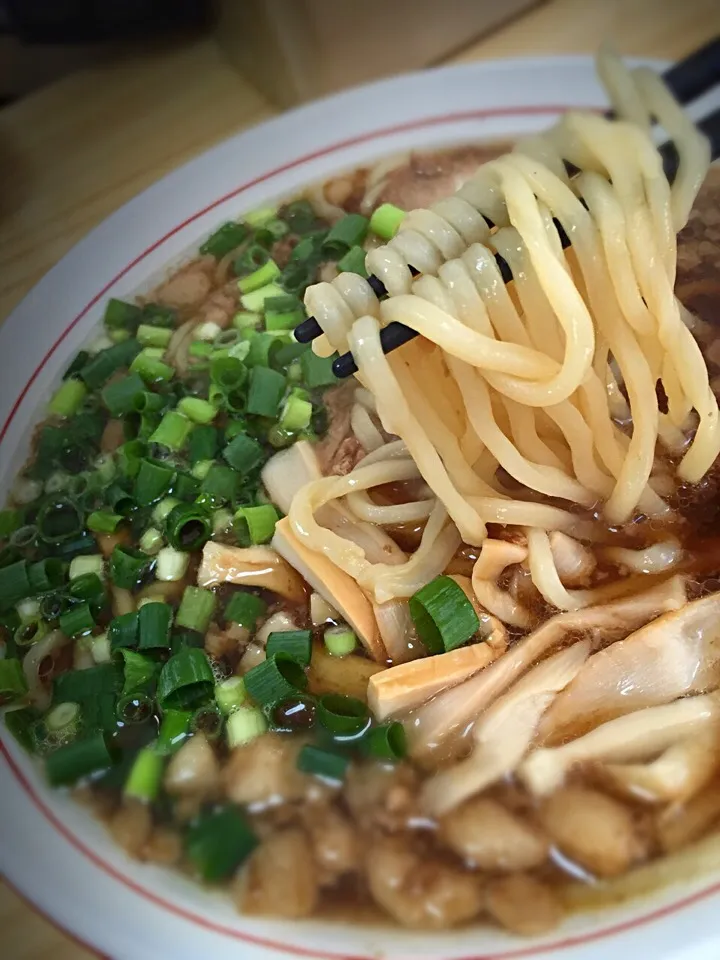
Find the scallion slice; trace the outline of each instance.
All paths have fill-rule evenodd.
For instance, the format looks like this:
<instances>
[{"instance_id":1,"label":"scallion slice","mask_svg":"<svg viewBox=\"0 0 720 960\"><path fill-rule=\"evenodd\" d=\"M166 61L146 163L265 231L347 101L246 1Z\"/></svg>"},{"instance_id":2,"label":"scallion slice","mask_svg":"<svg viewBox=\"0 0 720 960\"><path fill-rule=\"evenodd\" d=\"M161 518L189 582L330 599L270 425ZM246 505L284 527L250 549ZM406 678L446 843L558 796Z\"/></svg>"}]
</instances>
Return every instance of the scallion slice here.
<instances>
[{"instance_id":1,"label":"scallion slice","mask_svg":"<svg viewBox=\"0 0 720 960\"><path fill-rule=\"evenodd\" d=\"M273 536L276 524L280 518L273 504L262 504L254 507L242 507L237 510L233 519L233 529L239 544L245 546L264 544L269 542Z\"/></svg>"},{"instance_id":2,"label":"scallion slice","mask_svg":"<svg viewBox=\"0 0 720 960\"><path fill-rule=\"evenodd\" d=\"M233 676L216 685L215 690L215 699L221 711L227 716L231 714L245 702L246 698L246 694L244 682L242 678L238 676Z\"/></svg>"},{"instance_id":3,"label":"scallion slice","mask_svg":"<svg viewBox=\"0 0 720 960\"><path fill-rule=\"evenodd\" d=\"M45 762L46 775L51 786L60 786L71 785L83 778L113 765L114 757L110 751L104 735L99 732L89 737L74 741L59 748L49 755Z\"/></svg>"},{"instance_id":4,"label":"scallion slice","mask_svg":"<svg viewBox=\"0 0 720 960\"><path fill-rule=\"evenodd\" d=\"M137 587L152 563L153 558L139 550L129 547L117 545L111 555L109 565L109 574L114 585L123 589L132 590Z\"/></svg>"},{"instance_id":5,"label":"scallion slice","mask_svg":"<svg viewBox=\"0 0 720 960\"><path fill-rule=\"evenodd\" d=\"M258 290L273 282L280 274L280 269L271 257L267 250L257 245L253 245L237 258L232 266L236 275L246 274L241 276L237 283L240 293L246 295Z\"/></svg>"},{"instance_id":6,"label":"scallion slice","mask_svg":"<svg viewBox=\"0 0 720 960\"><path fill-rule=\"evenodd\" d=\"M75 605L71 607L62 614L59 619L60 630L68 637L75 637L90 632L95 626L95 621L89 603L83 602Z\"/></svg>"},{"instance_id":7,"label":"scallion slice","mask_svg":"<svg viewBox=\"0 0 720 960\"><path fill-rule=\"evenodd\" d=\"M395 235L402 221L406 215L405 211L393 204L389 203L383 203L373 213L370 219L369 225L370 231L382 239L389 240Z\"/></svg>"},{"instance_id":8,"label":"scallion slice","mask_svg":"<svg viewBox=\"0 0 720 960\"><path fill-rule=\"evenodd\" d=\"M45 715L44 721L47 731L59 739L72 739L77 733L80 727L81 711L79 704L67 701L56 705Z\"/></svg>"},{"instance_id":9,"label":"scallion slice","mask_svg":"<svg viewBox=\"0 0 720 960\"><path fill-rule=\"evenodd\" d=\"M216 600L215 595L209 590L200 587L188 586L185 590L177 613L176 622L178 626L204 633L207 629L214 612Z\"/></svg>"},{"instance_id":10,"label":"scallion slice","mask_svg":"<svg viewBox=\"0 0 720 960\"><path fill-rule=\"evenodd\" d=\"M136 648L138 643L139 615L137 611L133 611L128 613L120 615L112 619L108 627L108 634L111 650L113 651L126 648Z\"/></svg>"},{"instance_id":11,"label":"scallion slice","mask_svg":"<svg viewBox=\"0 0 720 960\"><path fill-rule=\"evenodd\" d=\"M224 458L236 473L237 480L253 471L264 460L264 453L261 445L247 434L241 433L234 437L232 441L226 445L223 451ZM203 483L203 489L207 490L211 476L217 471L213 468ZM220 499L233 499L230 497L221 497Z\"/></svg>"},{"instance_id":12,"label":"scallion slice","mask_svg":"<svg viewBox=\"0 0 720 960\"><path fill-rule=\"evenodd\" d=\"M202 879L208 882L216 882L231 876L256 847L258 840L239 809L230 805L201 815L191 826L188 832L186 842L186 855Z\"/></svg>"},{"instance_id":13,"label":"scallion slice","mask_svg":"<svg viewBox=\"0 0 720 960\"><path fill-rule=\"evenodd\" d=\"M121 369L131 366L139 354L141 349L140 344L134 339L128 339L122 342L102 350L93 356L79 371L80 376L90 390L96 390L103 386L112 375Z\"/></svg>"},{"instance_id":14,"label":"scallion slice","mask_svg":"<svg viewBox=\"0 0 720 960\"><path fill-rule=\"evenodd\" d=\"M177 550L191 552L201 549L210 538L212 534L212 519L208 511L199 504L191 504L181 503L174 507L168 515L166 520L165 527L167 538L171 546Z\"/></svg>"},{"instance_id":15,"label":"scallion slice","mask_svg":"<svg viewBox=\"0 0 720 960\"><path fill-rule=\"evenodd\" d=\"M184 552L178 551L171 547L164 547L157 552L156 561L155 576L157 580L165 582L176 582L183 579L187 571L189 563L190 555Z\"/></svg>"},{"instance_id":16,"label":"scallion slice","mask_svg":"<svg viewBox=\"0 0 720 960\"><path fill-rule=\"evenodd\" d=\"M350 736L358 734L367 728L370 723L370 714L367 705L359 699L339 694L328 694L319 698L317 705L317 718L320 724L331 733L342 736Z\"/></svg>"},{"instance_id":17,"label":"scallion slice","mask_svg":"<svg viewBox=\"0 0 720 960\"><path fill-rule=\"evenodd\" d=\"M159 793L162 779L164 761L163 757L157 750L154 744L140 750L135 758L128 777L123 788L123 792L126 797L136 799L144 803L150 803L156 799Z\"/></svg>"},{"instance_id":18,"label":"scallion slice","mask_svg":"<svg viewBox=\"0 0 720 960\"><path fill-rule=\"evenodd\" d=\"M36 522L39 538L50 544L56 544L74 537L81 533L83 528L83 519L82 512L75 502L66 497L54 497L44 502L37 515Z\"/></svg>"},{"instance_id":19,"label":"scallion slice","mask_svg":"<svg viewBox=\"0 0 720 960\"><path fill-rule=\"evenodd\" d=\"M139 352L130 365L131 372L136 372L143 380L147 385L160 384L168 381L174 376L175 372L174 368L160 360L148 355L144 352Z\"/></svg>"},{"instance_id":20,"label":"scallion slice","mask_svg":"<svg viewBox=\"0 0 720 960\"><path fill-rule=\"evenodd\" d=\"M162 709L185 709L205 700L212 696L214 685L214 676L206 655L202 650L192 647L186 647L167 661L161 670L157 690L157 699Z\"/></svg>"},{"instance_id":21,"label":"scallion slice","mask_svg":"<svg viewBox=\"0 0 720 960\"><path fill-rule=\"evenodd\" d=\"M116 710L118 720L125 725L132 725L143 724L149 720L153 712L153 698L148 694L139 690L124 695L118 700Z\"/></svg>"},{"instance_id":22,"label":"scallion slice","mask_svg":"<svg viewBox=\"0 0 720 960\"><path fill-rule=\"evenodd\" d=\"M267 731L269 723L261 709L240 704L227 718L226 727L226 735L229 747L232 749L250 742Z\"/></svg>"},{"instance_id":23,"label":"scallion slice","mask_svg":"<svg viewBox=\"0 0 720 960\"><path fill-rule=\"evenodd\" d=\"M87 386L79 379L72 378L64 381L58 389L48 405L48 410L51 414L67 418L73 417L77 412L87 394Z\"/></svg>"},{"instance_id":24,"label":"scallion slice","mask_svg":"<svg viewBox=\"0 0 720 960\"><path fill-rule=\"evenodd\" d=\"M20 660L15 658L0 659L0 705L4 705L22 697L27 693L28 689L27 681L24 674Z\"/></svg>"},{"instance_id":25,"label":"scallion slice","mask_svg":"<svg viewBox=\"0 0 720 960\"><path fill-rule=\"evenodd\" d=\"M88 517L86 523L88 529L95 533L108 534L114 532L123 519L122 515L105 510L93 511Z\"/></svg>"},{"instance_id":26,"label":"scallion slice","mask_svg":"<svg viewBox=\"0 0 720 960\"><path fill-rule=\"evenodd\" d=\"M284 403L279 422L280 428L291 433L297 433L307 429L311 422L313 409L310 400L293 390Z\"/></svg>"},{"instance_id":27,"label":"scallion slice","mask_svg":"<svg viewBox=\"0 0 720 960\"><path fill-rule=\"evenodd\" d=\"M135 481L135 498L139 506L149 506L162 498L169 490L173 482L174 472L172 468L145 459L140 462L140 468Z\"/></svg>"},{"instance_id":28,"label":"scallion slice","mask_svg":"<svg viewBox=\"0 0 720 960\"><path fill-rule=\"evenodd\" d=\"M466 643L477 631L480 625L479 619L472 605L460 586L449 576L441 575L422 588L409 599L409 609L419 637L428 650L434 654L452 650Z\"/></svg>"},{"instance_id":29,"label":"scallion slice","mask_svg":"<svg viewBox=\"0 0 720 960\"><path fill-rule=\"evenodd\" d=\"M169 755L177 751L189 734L192 715L189 711L173 709L166 709L163 714L157 744L157 751L163 755Z\"/></svg>"},{"instance_id":30,"label":"scallion slice","mask_svg":"<svg viewBox=\"0 0 720 960\"><path fill-rule=\"evenodd\" d=\"M159 649L170 649L170 634L173 618L172 608L169 604L157 601L142 604L138 612L138 650Z\"/></svg>"},{"instance_id":31,"label":"scallion slice","mask_svg":"<svg viewBox=\"0 0 720 960\"><path fill-rule=\"evenodd\" d=\"M104 323L107 328L111 330L133 330L137 327L142 313L141 308L134 304L123 301L116 298L111 298L107 303L104 316Z\"/></svg>"},{"instance_id":32,"label":"scallion slice","mask_svg":"<svg viewBox=\"0 0 720 960\"><path fill-rule=\"evenodd\" d=\"M297 690L304 690L307 685L307 677L299 662L282 653L271 657L251 669L244 677L245 687L250 697L260 706L267 706L297 694Z\"/></svg>"},{"instance_id":33,"label":"scallion slice","mask_svg":"<svg viewBox=\"0 0 720 960\"><path fill-rule=\"evenodd\" d=\"M286 381L283 375L267 367L257 366L251 370L247 403L247 410L249 414L267 417L276 417L279 405L286 388Z\"/></svg>"},{"instance_id":34,"label":"scallion slice","mask_svg":"<svg viewBox=\"0 0 720 960\"><path fill-rule=\"evenodd\" d=\"M299 752L297 760L297 767L300 771L327 779L336 782L342 782L347 771L350 761L349 757L338 752L307 744Z\"/></svg>"},{"instance_id":35,"label":"scallion slice","mask_svg":"<svg viewBox=\"0 0 720 960\"><path fill-rule=\"evenodd\" d=\"M270 298L284 295L285 291L276 283L270 282L241 296L241 303L243 310L252 313L260 313L264 311L265 301Z\"/></svg>"},{"instance_id":36,"label":"scallion slice","mask_svg":"<svg viewBox=\"0 0 720 960\"><path fill-rule=\"evenodd\" d=\"M291 330L305 319L305 312L302 302L295 295L287 295L275 298L268 298L265 302L265 327L268 332Z\"/></svg>"},{"instance_id":37,"label":"scallion slice","mask_svg":"<svg viewBox=\"0 0 720 960\"><path fill-rule=\"evenodd\" d=\"M143 396L145 389L144 381L135 373L131 373L123 378L110 383L102 390L102 399L112 417L121 417L134 409L137 399Z\"/></svg>"},{"instance_id":38,"label":"scallion slice","mask_svg":"<svg viewBox=\"0 0 720 960\"><path fill-rule=\"evenodd\" d=\"M229 222L223 225L206 239L199 249L202 254L210 254L219 260L242 244L249 235L249 230L244 224L236 222Z\"/></svg>"},{"instance_id":39,"label":"scallion slice","mask_svg":"<svg viewBox=\"0 0 720 960\"><path fill-rule=\"evenodd\" d=\"M217 740L223 731L224 721L224 716L220 709L216 704L211 703L202 705L193 714L191 720L191 732L204 735L209 740Z\"/></svg>"},{"instance_id":40,"label":"scallion slice","mask_svg":"<svg viewBox=\"0 0 720 960\"><path fill-rule=\"evenodd\" d=\"M208 401L198 397L183 397L178 404L178 411L186 416L191 421L196 424L206 425L211 423L217 415L217 410L215 406Z\"/></svg>"},{"instance_id":41,"label":"scallion slice","mask_svg":"<svg viewBox=\"0 0 720 960\"><path fill-rule=\"evenodd\" d=\"M391 722L370 728L362 740L362 749L368 756L382 760L396 760L405 757L407 752L406 733L401 722Z\"/></svg>"},{"instance_id":42,"label":"scallion slice","mask_svg":"<svg viewBox=\"0 0 720 960\"><path fill-rule=\"evenodd\" d=\"M357 643L357 639L355 633L347 626L328 627L324 634L324 643L327 650L332 656L341 657L349 655L355 650Z\"/></svg>"},{"instance_id":43,"label":"scallion slice","mask_svg":"<svg viewBox=\"0 0 720 960\"><path fill-rule=\"evenodd\" d=\"M231 597L224 610L224 616L226 621L240 624L251 632L255 629L258 619L267 612L267 603L260 597L246 591L238 590Z\"/></svg>"},{"instance_id":44,"label":"scallion slice","mask_svg":"<svg viewBox=\"0 0 720 960\"><path fill-rule=\"evenodd\" d=\"M338 261L337 265L339 272L350 272L361 276L367 278L368 275L365 266L365 260L368 252L363 247L358 245L353 247Z\"/></svg>"},{"instance_id":45,"label":"scallion slice","mask_svg":"<svg viewBox=\"0 0 720 960\"><path fill-rule=\"evenodd\" d=\"M182 413L176 410L172 410L165 413L158 426L149 438L149 443L155 443L175 452L182 450L193 427L192 421Z\"/></svg>"},{"instance_id":46,"label":"scallion slice","mask_svg":"<svg viewBox=\"0 0 720 960\"><path fill-rule=\"evenodd\" d=\"M332 385L338 382L332 370L333 357L324 358L316 356L311 349L302 354L300 359L303 383L311 389Z\"/></svg>"},{"instance_id":47,"label":"scallion slice","mask_svg":"<svg viewBox=\"0 0 720 960\"><path fill-rule=\"evenodd\" d=\"M266 653L268 658L277 655L284 655L295 661L304 667L310 664L312 649L312 635L310 630L288 630L275 632L269 635L266 645Z\"/></svg>"},{"instance_id":48,"label":"scallion slice","mask_svg":"<svg viewBox=\"0 0 720 960\"><path fill-rule=\"evenodd\" d=\"M369 222L367 218L359 214L349 214L336 222L327 234L322 246L322 252L328 257L336 259L346 254L348 250L355 246L362 245L368 232Z\"/></svg>"}]
</instances>

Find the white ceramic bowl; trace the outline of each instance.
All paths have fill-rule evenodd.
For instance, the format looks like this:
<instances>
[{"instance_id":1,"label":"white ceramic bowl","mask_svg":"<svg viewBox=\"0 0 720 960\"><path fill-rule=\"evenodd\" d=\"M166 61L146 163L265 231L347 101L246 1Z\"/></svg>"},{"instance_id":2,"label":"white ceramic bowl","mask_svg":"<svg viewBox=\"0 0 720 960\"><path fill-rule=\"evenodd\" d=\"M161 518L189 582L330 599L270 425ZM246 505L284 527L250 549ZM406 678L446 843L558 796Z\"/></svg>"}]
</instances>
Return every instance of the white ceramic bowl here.
<instances>
[{"instance_id":1,"label":"white ceramic bowl","mask_svg":"<svg viewBox=\"0 0 720 960\"><path fill-rule=\"evenodd\" d=\"M399 150L513 136L545 127L566 107L602 107L604 100L589 58L572 58L471 64L396 78L344 93L294 111L234 137L161 180L108 219L79 244L31 291L0 330L3 375L0 379L0 489L4 496L26 452L35 418L69 360L98 323L109 296L128 297L147 287L221 222L335 172ZM65 796L48 791L38 770L4 731L0 732L0 866L11 884L57 923L114 960L194 960L212 956L214 960L277 960L291 956L340 959L479 960L557 956L573 960L598 960L609 955L701 960L719 957L720 875L698 877L692 884L600 914L571 917L560 931L532 943L490 928L422 935L389 927L354 927L317 921L300 923L240 917L225 896L206 891L179 875L132 861L113 845L105 830Z\"/></svg>"}]
</instances>

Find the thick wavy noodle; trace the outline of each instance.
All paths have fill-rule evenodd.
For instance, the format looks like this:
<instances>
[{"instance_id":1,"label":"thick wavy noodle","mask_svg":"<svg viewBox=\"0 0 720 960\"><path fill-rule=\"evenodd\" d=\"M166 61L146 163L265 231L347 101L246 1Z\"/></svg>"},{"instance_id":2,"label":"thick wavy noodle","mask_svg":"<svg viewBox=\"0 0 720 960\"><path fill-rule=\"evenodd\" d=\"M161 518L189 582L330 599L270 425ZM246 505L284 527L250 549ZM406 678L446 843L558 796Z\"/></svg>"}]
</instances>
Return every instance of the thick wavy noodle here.
<instances>
[{"instance_id":1,"label":"thick wavy noodle","mask_svg":"<svg viewBox=\"0 0 720 960\"><path fill-rule=\"evenodd\" d=\"M460 541L479 547L488 541L488 524L499 524L524 547L522 563L543 602L567 611L597 602L593 589L568 589L554 558L549 533L557 531L594 542L641 513L653 519L671 516L667 498L679 483L697 483L711 467L720 449L718 409L703 358L674 295L677 232L683 227L709 162L708 145L656 75L647 69L629 70L607 49L600 54L599 68L618 120L581 113L566 114L549 132L523 140L511 153L482 166L454 196L407 215L393 240L367 253L366 268L383 282L390 296L381 302L364 279L347 274L308 289L305 303L324 331L316 352L353 351L363 389L350 418L355 436L370 456L346 477L313 481L297 494L288 515L297 537L332 560L378 602L406 596L444 568ZM341 499L358 520L385 526L414 522L424 527L418 549L402 564L371 563L360 548L320 525L315 512L330 500ZM482 574L483 563L472 584L480 602L505 622L526 627L532 616L521 602ZM677 144L680 168L671 188L649 134L655 117ZM422 477L425 493L397 504L376 500L373 487ZM381 352L380 329L398 320L422 335L388 357ZM606 559L633 569L663 569L667 550L609 553ZM515 279L506 286L495 258L501 255ZM561 231L573 241L564 251ZM568 164L580 170L571 179Z\"/></svg>"}]
</instances>

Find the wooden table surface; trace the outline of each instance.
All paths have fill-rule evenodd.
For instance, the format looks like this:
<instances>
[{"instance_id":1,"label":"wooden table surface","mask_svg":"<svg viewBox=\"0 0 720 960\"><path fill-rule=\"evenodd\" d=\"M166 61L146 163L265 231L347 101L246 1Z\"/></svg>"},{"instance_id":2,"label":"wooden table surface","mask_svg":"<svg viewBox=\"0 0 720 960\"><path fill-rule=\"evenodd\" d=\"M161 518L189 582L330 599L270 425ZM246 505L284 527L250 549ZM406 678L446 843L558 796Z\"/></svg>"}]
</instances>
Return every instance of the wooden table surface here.
<instances>
[{"instance_id":1,"label":"wooden table surface","mask_svg":"<svg viewBox=\"0 0 720 960\"><path fill-rule=\"evenodd\" d=\"M226 63L213 41L207 39L168 49L157 50L79 72L0 111L0 319L4 317L41 276L94 225L165 173L225 137L274 114L278 110ZM592 53L600 39L609 38L623 54L679 58L720 31L720 3L715 0L552 0L450 58L450 62L535 54ZM0 888L0 925L3 957L12 960L82 960L93 955L46 922L4 884Z\"/></svg>"}]
</instances>

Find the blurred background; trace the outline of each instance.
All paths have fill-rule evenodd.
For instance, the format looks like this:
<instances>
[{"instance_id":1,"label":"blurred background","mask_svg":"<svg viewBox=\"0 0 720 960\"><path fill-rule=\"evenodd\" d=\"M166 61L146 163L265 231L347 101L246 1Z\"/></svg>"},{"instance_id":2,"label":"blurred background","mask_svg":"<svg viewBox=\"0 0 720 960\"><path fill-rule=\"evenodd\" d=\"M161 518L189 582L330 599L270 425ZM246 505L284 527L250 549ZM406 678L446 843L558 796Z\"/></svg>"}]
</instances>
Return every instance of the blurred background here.
<instances>
[{"instance_id":1,"label":"blurred background","mask_svg":"<svg viewBox=\"0 0 720 960\"><path fill-rule=\"evenodd\" d=\"M0 0L0 321L56 261L103 218L167 172L222 139L294 105L367 80L428 66L499 57L591 53L606 38L624 55L678 59L720 32L720 0L291 0ZM52 927L0 882L0 928L3 932L3 958L13 960L86 960L91 954Z\"/></svg>"}]
</instances>

